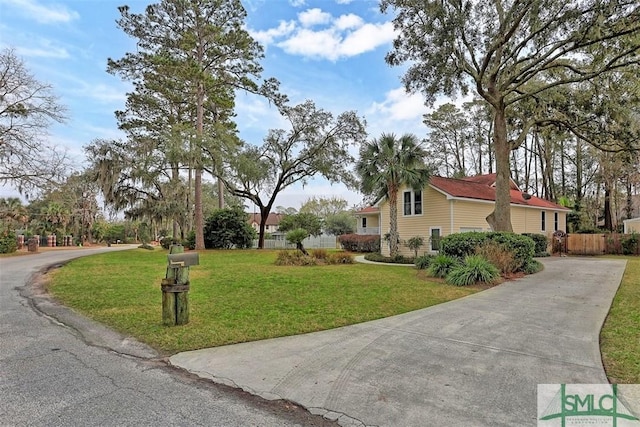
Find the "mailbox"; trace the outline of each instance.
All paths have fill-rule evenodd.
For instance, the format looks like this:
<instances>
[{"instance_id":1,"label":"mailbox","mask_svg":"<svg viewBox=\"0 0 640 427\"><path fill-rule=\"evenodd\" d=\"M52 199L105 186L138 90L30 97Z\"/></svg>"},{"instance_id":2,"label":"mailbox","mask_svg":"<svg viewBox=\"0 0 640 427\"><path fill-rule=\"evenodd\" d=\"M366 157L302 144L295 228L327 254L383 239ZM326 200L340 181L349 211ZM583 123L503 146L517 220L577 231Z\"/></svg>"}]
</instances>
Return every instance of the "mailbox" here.
<instances>
[{"instance_id":1,"label":"mailbox","mask_svg":"<svg viewBox=\"0 0 640 427\"><path fill-rule=\"evenodd\" d=\"M169 268L187 267L192 266L199 265L199 253L180 253L178 254L169 254L168 256Z\"/></svg>"}]
</instances>

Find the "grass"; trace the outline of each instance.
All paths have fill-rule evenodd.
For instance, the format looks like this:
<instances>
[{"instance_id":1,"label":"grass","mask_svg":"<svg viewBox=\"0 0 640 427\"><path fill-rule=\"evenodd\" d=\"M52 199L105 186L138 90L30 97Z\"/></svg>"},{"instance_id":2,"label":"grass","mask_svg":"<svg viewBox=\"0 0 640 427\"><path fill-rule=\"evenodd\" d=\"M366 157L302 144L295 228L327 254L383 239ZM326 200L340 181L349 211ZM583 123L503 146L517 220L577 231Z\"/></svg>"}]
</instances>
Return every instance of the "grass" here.
<instances>
[{"instance_id":1,"label":"grass","mask_svg":"<svg viewBox=\"0 0 640 427\"><path fill-rule=\"evenodd\" d=\"M389 316L430 306L478 292L482 287L459 288L428 279L425 272L410 268L392 268L365 264L292 267L274 265L277 251L200 251L200 265L191 269L190 312L190 324L174 327L162 327L160 281L164 277L167 251L149 251L138 249L91 256L75 260L63 268L52 272L48 288L61 302L108 326L148 344L166 354L195 349L297 334L333 328Z\"/></svg>"},{"instance_id":2,"label":"grass","mask_svg":"<svg viewBox=\"0 0 640 427\"><path fill-rule=\"evenodd\" d=\"M640 384L640 257L629 257L619 257L627 260L627 265L622 281L602 330L600 338L600 343L603 362L610 383L633 384Z\"/></svg>"}]
</instances>

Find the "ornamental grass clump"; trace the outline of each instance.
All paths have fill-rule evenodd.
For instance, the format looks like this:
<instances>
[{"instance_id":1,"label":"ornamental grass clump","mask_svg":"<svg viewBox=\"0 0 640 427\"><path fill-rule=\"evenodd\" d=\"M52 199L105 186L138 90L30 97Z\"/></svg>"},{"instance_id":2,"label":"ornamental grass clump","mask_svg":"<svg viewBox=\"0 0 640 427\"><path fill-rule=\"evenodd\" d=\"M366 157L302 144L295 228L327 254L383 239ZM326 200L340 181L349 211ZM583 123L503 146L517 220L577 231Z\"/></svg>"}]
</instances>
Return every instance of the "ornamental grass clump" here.
<instances>
[{"instance_id":1,"label":"ornamental grass clump","mask_svg":"<svg viewBox=\"0 0 640 427\"><path fill-rule=\"evenodd\" d=\"M478 283L491 283L500 277L499 271L496 267L483 257L476 255L466 256L464 263L453 268L446 277L446 282L456 286L466 286Z\"/></svg>"},{"instance_id":2,"label":"ornamental grass clump","mask_svg":"<svg viewBox=\"0 0 640 427\"><path fill-rule=\"evenodd\" d=\"M443 278L447 277L450 271L459 264L456 258L449 256L440 254L435 257L431 262L429 269L429 275L433 277Z\"/></svg>"}]
</instances>

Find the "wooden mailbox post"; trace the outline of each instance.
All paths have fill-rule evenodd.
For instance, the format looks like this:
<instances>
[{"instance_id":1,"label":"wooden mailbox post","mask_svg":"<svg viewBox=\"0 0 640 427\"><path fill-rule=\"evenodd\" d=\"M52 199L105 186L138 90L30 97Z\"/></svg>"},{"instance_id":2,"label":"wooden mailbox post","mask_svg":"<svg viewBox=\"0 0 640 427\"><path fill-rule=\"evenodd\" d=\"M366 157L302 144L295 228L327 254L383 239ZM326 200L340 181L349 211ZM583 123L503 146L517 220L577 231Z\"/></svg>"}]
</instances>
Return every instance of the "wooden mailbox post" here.
<instances>
[{"instance_id":1,"label":"wooden mailbox post","mask_svg":"<svg viewBox=\"0 0 640 427\"><path fill-rule=\"evenodd\" d=\"M188 293L190 285L189 278L189 267L195 265L199 265L199 255L196 253L191 253L185 254L183 246L179 245L171 245L168 257L168 266L166 272L166 278L162 280L161 286L162 294L162 321L165 326L183 325L189 323L188 297Z\"/></svg>"}]
</instances>

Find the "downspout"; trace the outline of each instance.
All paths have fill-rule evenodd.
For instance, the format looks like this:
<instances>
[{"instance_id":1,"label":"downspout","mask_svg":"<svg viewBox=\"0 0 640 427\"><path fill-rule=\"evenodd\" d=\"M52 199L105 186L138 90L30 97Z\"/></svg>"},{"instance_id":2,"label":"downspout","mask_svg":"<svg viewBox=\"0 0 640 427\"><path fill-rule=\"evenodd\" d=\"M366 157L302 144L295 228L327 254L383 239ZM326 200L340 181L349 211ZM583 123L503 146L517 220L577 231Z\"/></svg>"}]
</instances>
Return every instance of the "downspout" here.
<instances>
[{"instance_id":1,"label":"downspout","mask_svg":"<svg viewBox=\"0 0 640 427\"><path fill-rule=\"evenodd\" d=\"M450 227L449 234L453 234L454 226L454 204L455 200L451 199L450 200Z\"/></svg>"}]
</instances>

